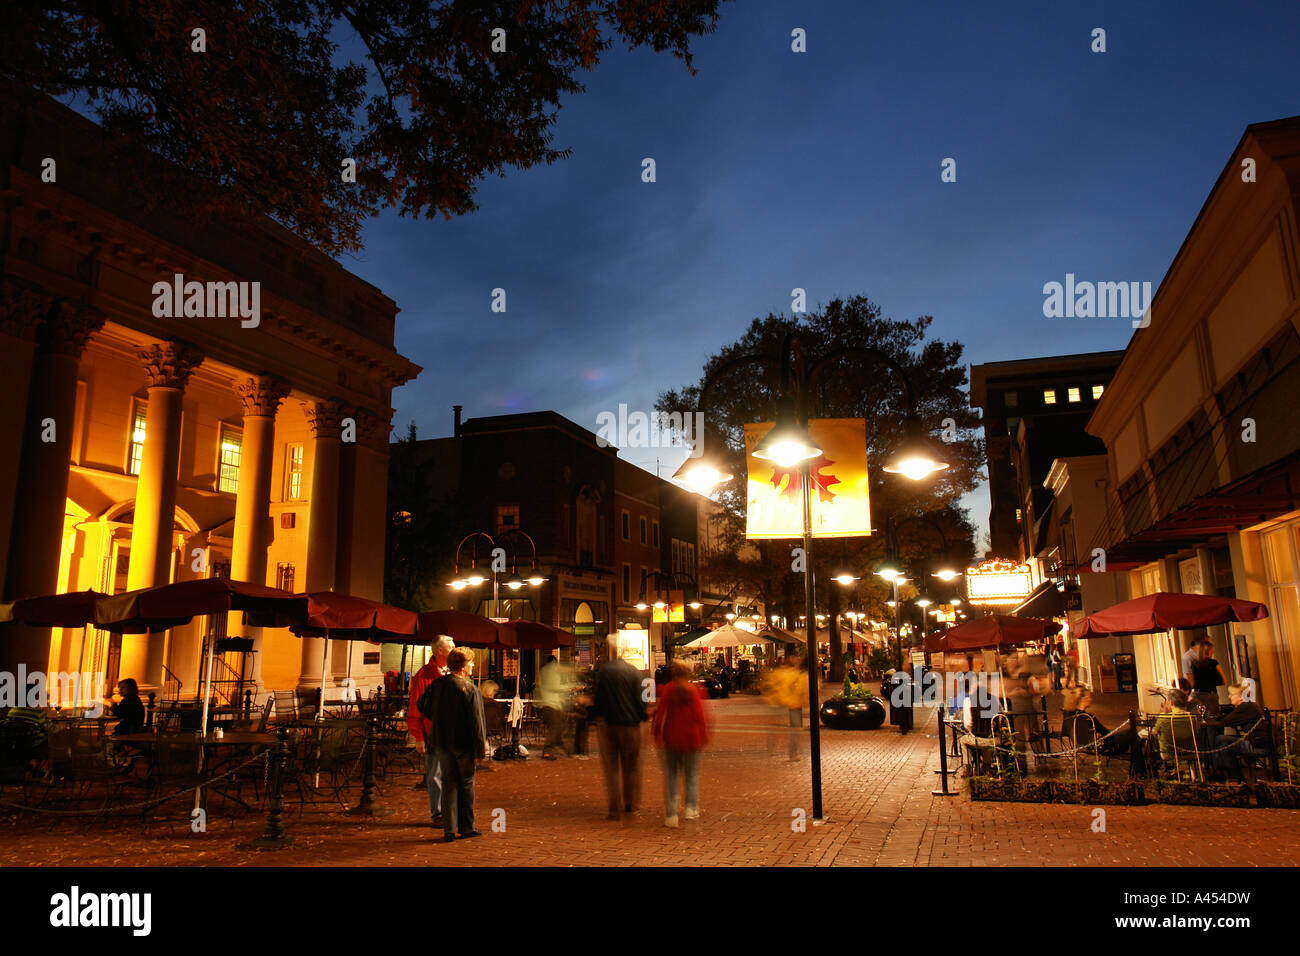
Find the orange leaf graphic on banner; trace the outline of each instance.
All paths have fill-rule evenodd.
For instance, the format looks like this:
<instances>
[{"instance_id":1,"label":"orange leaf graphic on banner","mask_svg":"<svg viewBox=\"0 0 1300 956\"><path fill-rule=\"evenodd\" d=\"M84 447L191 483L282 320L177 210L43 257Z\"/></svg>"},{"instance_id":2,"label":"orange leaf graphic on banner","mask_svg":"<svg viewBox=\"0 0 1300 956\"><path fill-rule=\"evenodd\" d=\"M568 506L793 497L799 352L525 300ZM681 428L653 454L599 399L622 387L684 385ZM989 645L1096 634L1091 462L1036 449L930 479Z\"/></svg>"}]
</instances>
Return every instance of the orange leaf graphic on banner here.
<instances>
[{"instance_id":1,"label":"orange leaf graphic on banner","mask_svg":"<svg viewBox=\"0 0 1300 956\"><path fill-rule=\"evenodd\" d=\"M841 483L839 479L832 474L822 474L823 470L833 465L834 461L821 454L810 463L813 490L817 492L820 502L828 503L834 500L835 494L830 490L830 486ZM794 498L802 495L801 476L801 468L786 468L774 464L771 485L779 490L784 497ZM784 481L785 487L781 488Z\"/></svg>"}]
</instances>

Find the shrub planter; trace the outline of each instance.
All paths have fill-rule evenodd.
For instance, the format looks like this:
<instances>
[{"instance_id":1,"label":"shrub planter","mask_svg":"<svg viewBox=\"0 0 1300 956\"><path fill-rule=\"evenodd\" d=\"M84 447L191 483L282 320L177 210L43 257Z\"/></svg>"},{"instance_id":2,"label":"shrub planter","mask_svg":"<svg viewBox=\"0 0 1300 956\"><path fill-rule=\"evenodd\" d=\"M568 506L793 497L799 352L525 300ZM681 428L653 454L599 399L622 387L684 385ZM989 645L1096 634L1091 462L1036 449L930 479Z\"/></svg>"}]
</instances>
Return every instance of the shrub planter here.
<instances>
[{"instance_id":1,"label":"shrub planter","mask_svg":"<svg viewBox=\"0 0 1300 956\"><path fill-rule=\"evenodd\" d=\"M1053 801L1056 790L1056 783L1046 780L1027 780L1015 777L992 777L981 776L970 778L970 792L972 800L983 801L1044 803Z\"/></svg>"},{"instance_id":2,"label":"shrub planter","mask_svg":"<svg viewBox=\"0 0 1300 956\"><path fill-rule=\"evenodd\" d=\"M1089 805L1116 805L1139 806L1145 804L1145 794L1141 784L1136 781L1112 782L1100 782L1093 780L1082 780L1077 784L1060 783L1056 785L1055 802Z\"/></svg>"},{"instance_id":3,"label":"shrub planter","mask_svg":"<svg viewBox=\"0 0 1300 956\"><path fill-rule=\"evenodd\" d=\"M835 697L825 702L820 709L819 713L822 724L832 729L847 730L871 730L879 728L884 722L886 717L885 709L878 698L855 698Z\"/></svg>"},{"instance_id":4,"label":"shrub planter","mask_svg":"<svg viewBox=\"0 0 1300 956\"><path fill-rule=\"evenodd\" d=\"M1250 807L1251 788L1241 785L1211 783L1158 781L1158 798L1161 803L1183 805L1234 807Z\"/></svg>"},{"instance_id":5,"label":"shrub planter","mask_svg":"<svg viewBox=\"0 0 1300 956\"><path fill-rule=\"evenodd\" d=\"M1255 785L1255 794L1258 805L1262 807L1300 809L1300 785L1294 784L1260 782Z\"/></svg>"}]
</instances>

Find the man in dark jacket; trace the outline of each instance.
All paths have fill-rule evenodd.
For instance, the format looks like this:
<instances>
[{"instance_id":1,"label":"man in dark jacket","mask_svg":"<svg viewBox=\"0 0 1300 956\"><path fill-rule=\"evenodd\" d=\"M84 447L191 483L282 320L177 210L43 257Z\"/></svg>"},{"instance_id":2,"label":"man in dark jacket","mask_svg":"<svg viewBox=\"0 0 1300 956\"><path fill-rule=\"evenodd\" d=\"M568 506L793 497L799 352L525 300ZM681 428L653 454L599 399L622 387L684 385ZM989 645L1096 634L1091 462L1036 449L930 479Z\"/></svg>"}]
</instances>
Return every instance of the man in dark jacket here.
<instances>
[{"instance_id":1,"label":"man in dark jacket","mask_svg":"<svg viewBox=\"0 0 1300 956\"><path fill-rule=\"evenodd\" d=\"M609 804L608 820L620 820L620 811L631 813L636 811L640 795L639 753L641 748L641 723L649 718L641 690L640 673L618 656L597 669L592 717L602 720L599 737ZM622 786L620 792L620 764L622 776Z\"/></svg>"},{"instance_id":2,"label":"man in dark jacket","mask_svg":"<svg viewBox=\"0 0 1300 956\"><path fill-rule=\"evenodd\" d=\"M474 827L475 774L476 760L486 757L487 747L485 720L481 695L469 679L473 665L473 652L466 648L455 648L446 657L449 673L437 679L432 686L432 721L431 740L436 746L442 781L442 814L445 842L453 842L458 831L461 839L482 835Z\"/></svg>"}]
</instances>

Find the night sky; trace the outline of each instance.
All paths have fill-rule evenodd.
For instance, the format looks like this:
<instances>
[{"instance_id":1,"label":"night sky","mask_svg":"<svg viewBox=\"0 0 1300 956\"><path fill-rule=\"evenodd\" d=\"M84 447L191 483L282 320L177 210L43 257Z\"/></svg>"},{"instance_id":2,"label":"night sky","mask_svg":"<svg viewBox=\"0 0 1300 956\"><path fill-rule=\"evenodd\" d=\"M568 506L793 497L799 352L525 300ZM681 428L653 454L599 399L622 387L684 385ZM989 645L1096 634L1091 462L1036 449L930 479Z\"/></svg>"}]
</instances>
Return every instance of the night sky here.
<instances>
[{"instance_id":1,"label":"night sky","mask_svg":"<svg viewBox=\"0 0 1300 956\"><path fill-rule=\"evenodd\" d=\"M569 160L483 183L479 212L452 221L382 218L369 224L364 253L343 264L397 300L397 348L426 370L394 395L396 434L413 418L426 438L450 433L452 403L464 404L466 417L553 409L594 431L597 413L623 404L648 411L660 390L697 381L705 357L738 337L754 316L791 310L791 288L805 287L810 309L836 296L865 294L896 319L933 314L932 335L964 342L971 363L1124 347L1133 331L1127 319L1044 319L1042 286L1069 273L1095 281L1160 281L1246 125L1300 113L1300 2L899 3L742 1L725 4L718 32L695 42L697 76L669 55L613 50L587 78L588 91L565 102L554 142L575 152ZM622 456L654 471L656 450L632 449ZM967 501L981 526L987 519L987 495ZM791 30L806 30L807 53L791 53ZM957 182L939 181L944 158L957 160ZM656 159L657 183L640 181L644 157ZM507 290L507 313L490 311L495 287ZM1105 28L1107 53L1090 51L1094 27Z\"/></svg>"}]
</instances>

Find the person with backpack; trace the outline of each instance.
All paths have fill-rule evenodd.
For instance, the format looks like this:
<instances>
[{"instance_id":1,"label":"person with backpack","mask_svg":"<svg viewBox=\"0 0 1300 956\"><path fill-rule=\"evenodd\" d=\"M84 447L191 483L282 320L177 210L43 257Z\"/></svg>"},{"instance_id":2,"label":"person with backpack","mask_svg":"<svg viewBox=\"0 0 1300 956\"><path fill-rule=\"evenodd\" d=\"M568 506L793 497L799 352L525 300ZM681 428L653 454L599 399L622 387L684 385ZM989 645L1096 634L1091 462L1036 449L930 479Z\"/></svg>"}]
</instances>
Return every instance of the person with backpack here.
<instances>
[{"instance_id":1,"label":"person with backpack","mask_svg":"<svg viewBox=\"0 0 1300 956\"><path fill-rule=\"evenodd\" d=\"M427 743L432 723L422 710L420 702L426 690L440 677L448 673L447 664L448 656L455 646L452 638L443 635L433 646L431 659L412 677L407 714L408 729L415 742L416 751L424 755L425 765L424 783L428 791L432 827L438 828L443 826L441 807L442 798L441 773L435 747Z\"/></svg>"},{"instance_id":2,"label":"person with backpack","mask_svg":"<svg viewBox=\"0 0 1300 956\"><path fill-rule=\"evenodd\" d=\"M683 777L684 815L686 819L697 819L699 815L698 782L701 751L710 738L707 716L701 698L703 692L690 682L691 668L682 661L674 660L671 664L672 682L657 689L657 700L652 725L653 736L663 755L665 790L665 826L672 828L678 827L677 779L679 774Z\"/></svg>"}]
</instances>

